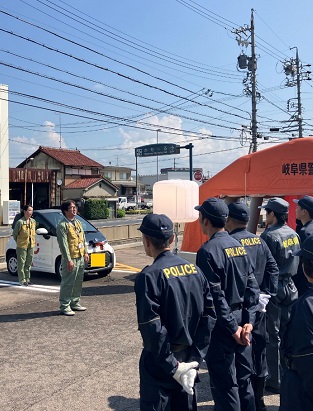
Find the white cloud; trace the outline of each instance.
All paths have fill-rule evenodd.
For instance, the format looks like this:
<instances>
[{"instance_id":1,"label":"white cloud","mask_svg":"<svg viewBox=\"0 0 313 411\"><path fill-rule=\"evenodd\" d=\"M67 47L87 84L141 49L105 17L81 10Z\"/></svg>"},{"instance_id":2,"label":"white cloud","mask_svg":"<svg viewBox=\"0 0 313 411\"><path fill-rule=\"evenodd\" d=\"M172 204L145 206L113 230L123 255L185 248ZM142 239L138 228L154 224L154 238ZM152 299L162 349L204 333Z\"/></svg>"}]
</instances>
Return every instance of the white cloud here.
<instances>
[{"instance_id":1,"label":"white cloud","mask_svg":"<svg viewBox=\"0 0 313 411\"><path fill-rule=\"evenodd\" d=\"M47 143L41 144L46 146L53 147L58 147L67 148L67 146L63 138L62 135L60 140L60 132L55 131L55 125L54 123L49 121L45 121L43 124L47 137Z\"/></svg>"},{"instance_id":2,"label":"white cloud","mask_svg":"<svg viewBox=\"0 0 313 411\"><path fill-rule=\"evenodd\" d=\"M182 119L176 116L171 115L160 117L154 115L149 118L148 122L155 125L155 131L145 130L144 120L136 124L143 127L143 130L138 129L128 130L120 129L120 133L123 139L120 149L129 149L128 154L123 155L123 164L130 166L135 165L134 151L129 150L144 145L153 144L157 144L157 130L160 129L158 133L158 139L159 143L176 143L182 147L192 143L194 147L192 148L193 159L193 168L203 168L204 174L212 176L242 155L248 154L249 148L249 143L241 146L239 140L234 140L233 135L230 135L229 139L219 140L213 137L210 130L203 128L194 131L204 134L203 138L199 139L199 135L190 133L187 136L183 131ZM189 168L189 150L181 148L180 153L174 156L159 156L159 168L173 167L175 157L175 166ZM151 175L156 173L156 157L149 157L138 159L139 174L146 174ZM176 134L168 134L166 127L171 127Z\"/></svg>"},{"instance_id":3,"label":"white cloud","mask_svg":"<svg viewBox=\"0 0 313 411\"><path fill-rule=\"evenodd\" d=\"M214 175L241 156L248 154L249 150L249 140L241 147L239 139L235 139L233 134L229 133L229 138L217 139L213 136L211 130L206 128L194 129L194 131L204 134L203 138L199 139L199 135L190 133L186 134L182 129L190 127L184 126L181 118L173 115L165 115L161 117L152 114L143 120L137 122L137 128L119 128L118 132L112 135L110 131L106 133L105 138L109 139L108 150L84 150L77 146L85 155L105 165L110 164L135 168L135 148L143 145L156 144L158 139L159 143L175 143L182 147L193 143L193 168L202 168L205 175ZM29 156L41 146L60 147L60 134L53 122L47 120L43 124L42 132L33 132L33 137L19 136L10 136L10 166L15 167ZM174 166L178 168L182 167L189 168L189 150L181 148L180 153L174 156L159 156L158 161L159 169ZM138 158L138 174L143 175L152 175L156 173L157 165L157 157ZM274 144L260 144L258 150L269 147ZM61 148L68 148L62 136L61 141ZM90 149L94 143L98 147L99 141L92 143L92 138L90 138ZM155 130L151 130L151 124L155 126ZM109 146L118 148L112 150ZM174 134L167 132L171 129ZM146 121L150 126L144 125ZM259 144L263 140L258 140ZM105 145L101 141L101 146Z\"/></svg>"},{"instance_id":4,"label":"white cloud","mask_svg":"<svg viewBox=\"0 0 313 411\"><path fill-rule=\"evenodd\" d=\"M19 136L10 136L9 146L10 167L15 167L37 150L39 146L56 147L56 148L60 147L60 135L55 129L55 123L46 120L43 124L43 128L42 132L35 131L33 137ZM61 144L62 148L66 148L67 146L62 136L61 138Z\"/></svg>"},{"instance_id":5,"label":"white cloud","mask_svg":"<svg viewBox=\"0 0 313 411\"><path fill-rule=\"evenodd\" d=\"M105 86L101 84L98 83L96 84L92 87L92 89L97 91L101 91L105 90Z\"/></svg>"}]
</instances>

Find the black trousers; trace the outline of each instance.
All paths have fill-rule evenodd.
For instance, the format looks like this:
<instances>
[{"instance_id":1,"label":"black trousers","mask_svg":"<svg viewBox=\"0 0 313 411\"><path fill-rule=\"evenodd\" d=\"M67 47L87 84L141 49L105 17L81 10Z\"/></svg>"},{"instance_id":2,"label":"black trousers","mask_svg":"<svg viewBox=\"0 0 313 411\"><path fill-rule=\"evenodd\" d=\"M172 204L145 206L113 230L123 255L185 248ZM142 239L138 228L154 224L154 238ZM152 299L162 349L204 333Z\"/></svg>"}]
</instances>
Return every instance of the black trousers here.
<instances>
[{"instance_id":1,"label":"black trousers","mask_svg":"<svg viewBox=\"0 0 313 411\"><path fill-rule=\"evenodd\" d=\"M194 395L192 396L187 394L183 389L181 385L174 380L172 376L166 375L160 366L156 364L152 353L145 350L143 350L141 355L139 364L140 384L140 411L197 411L197 401L196 384L194 388ZM186 352L181 352L179 353L175 353L175 357L180 361L185 361L187 357Z\"/></svg>"},{"instance_id":2,"label":"black trousers","mask_svg":"<svg viewBox=\"0 0 313 411\"><path fill-rule=\"evenodd\" d=\"M292 306L298 297L298 293L291 277L285 276L287 277L279 277L278 286L278 291L276 296L271 298L267 306L267 327L269 338L266 353L269 372L269 376L266 385L278 390L280 389L281 377L282 373L287 368L283 357L281 354L281 341L288 322L290 318Z\"/></svg>"},{"instance_id":3,"label":"black trousers","mask_svg":"<svg viewBox=\"0 0 313 411\"><path fill-rule=\"evenodd\" d=\"M257 312L255 324L252 333L252 352L253 362L255 374L257 378L266 378L268 375L268 371L266 355L267 336L266 323L266 312Z\"/></svg>"},{"instance_id":4,"label":"black trousers","mask_svg":"<svg viewBox=\"0 0 313 411\"><path fill-rule=\"evenodd\" d=\"M280 394L281 398L280 411L313 411L313 355L310 356L306 356L293 359L292 366L293 369L287 369L283 374L281 384L281 390Z\"/></svg>"},{"instance_id":5,"label":"black trousers","mask_svg":"<svg viewBox=\"0 0 313 411\"><path fill-rule=\"evenodd\" d=\"M232 336L227 335L216 326L211 337L211 342L206 359L210 377L211 390L215 405L214 411L255 411L255 403L254 394L251 382L251 375L253 371L252 358L252 346L243 346L236 343Z\"/></svg>"}]
</instances>

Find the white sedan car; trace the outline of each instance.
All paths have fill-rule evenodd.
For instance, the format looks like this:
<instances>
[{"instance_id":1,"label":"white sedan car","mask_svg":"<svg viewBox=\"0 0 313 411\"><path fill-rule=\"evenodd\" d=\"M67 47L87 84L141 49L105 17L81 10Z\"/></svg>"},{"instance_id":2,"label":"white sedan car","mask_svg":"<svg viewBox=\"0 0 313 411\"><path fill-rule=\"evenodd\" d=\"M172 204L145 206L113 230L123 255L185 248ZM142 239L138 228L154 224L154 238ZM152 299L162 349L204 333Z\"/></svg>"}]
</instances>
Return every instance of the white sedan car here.
<instances>
[{"instance_id":1,"label":"white sedan car","mask_svg":"<svg viewBox=\"0 0 313 411\"><path fill-rule=\"evenodd\" d=\"M62 212L58 209L49 209L45 210L35 210L32 217L36 220L36 238L33 262L31 270L54 273L60 277L61 267L61 257L56 235L56 227L63 217ZM81 223L85 233L86 241L88 245L89 261L85 266L85 274L97 273L99 277L103 277L109 274L113 269L115 265L115 254L113 248L109 245L105 236L95 227L89 222L78 214L76 217ZM6 259L8 272L12 275L17 275L17 266L16 243L12 236L8 242L6 248Z\"/></svg>"}]
</instances>

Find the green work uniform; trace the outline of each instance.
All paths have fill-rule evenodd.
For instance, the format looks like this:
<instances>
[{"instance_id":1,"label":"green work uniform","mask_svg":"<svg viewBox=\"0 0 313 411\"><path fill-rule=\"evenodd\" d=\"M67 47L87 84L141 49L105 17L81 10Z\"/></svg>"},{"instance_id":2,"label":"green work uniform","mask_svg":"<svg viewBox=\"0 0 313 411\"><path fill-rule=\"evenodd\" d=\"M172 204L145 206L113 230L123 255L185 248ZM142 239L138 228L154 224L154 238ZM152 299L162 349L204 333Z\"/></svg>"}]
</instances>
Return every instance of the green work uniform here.
<instances>
[{"instance_id":1,"label":"green work uniform","mask_svg":"<svg viewBox=\"0 0 313 411\"><path fill-rule=\"evenodd\" d=\"M61 266L61 275L60 296L59 298L61 311L71 311L71 308L79 305L81 295L84 272L84 254L88 253L86 245L85 235L81 223L76 219L70 221L65 218L59 224L57 228L57 238L62 257ZM72 271L67 271L67 263L70 261L74 262L74 266Z\"/></svg>"},{"instance_id":2,"label":"green work uniform","mask_svg":"<svg viewBox=\"0 0 313 411\"><path fill-rule=\"evenodd\" d=\"M30 283L30 269L33 259L35 242L36 222L34 219L30 218L28 224L24 216L16 222L12 235L17 244L16 252L17 258L18 277L20 284Z\"/></svg>"}]
</instances>

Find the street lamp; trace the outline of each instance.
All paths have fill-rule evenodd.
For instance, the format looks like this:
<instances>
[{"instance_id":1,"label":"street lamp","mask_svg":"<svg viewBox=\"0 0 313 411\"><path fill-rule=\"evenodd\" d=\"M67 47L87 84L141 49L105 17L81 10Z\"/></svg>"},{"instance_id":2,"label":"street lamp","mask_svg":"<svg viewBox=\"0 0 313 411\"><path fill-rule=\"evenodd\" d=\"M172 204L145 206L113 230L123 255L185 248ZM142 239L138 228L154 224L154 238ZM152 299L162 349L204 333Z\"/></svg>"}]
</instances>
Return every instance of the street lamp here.
<instances>
[{"instance_id":1,"label":"street lamp","mask_svg":"<svg viewBox=\"0 0 313 411\"><path fill-rule=\"evenodd\" d=\"M31 157L29 158L27 158L25 162L24 184L24 205L26 205L26 201L27 201L26 197L27 179L27 164L30 160L31 162L35 159ZM32 207L33 205L33 181L32 183L32 189L31 202Z\"/></svg>"},{"instance_id":2,"label":"street lamp","mask_svg":"<svg viewBox=\"0 0 313 411\"><path fill-rule=\"evenodd\" d=\"M158 160L158 155L157 157L157 181L159 181L159 173L158 175L159 171ZM155 130L157 131L157 145L159 141L158 138L158 133L162 130L160 129Z\"/></svg>"}]
</instances>

